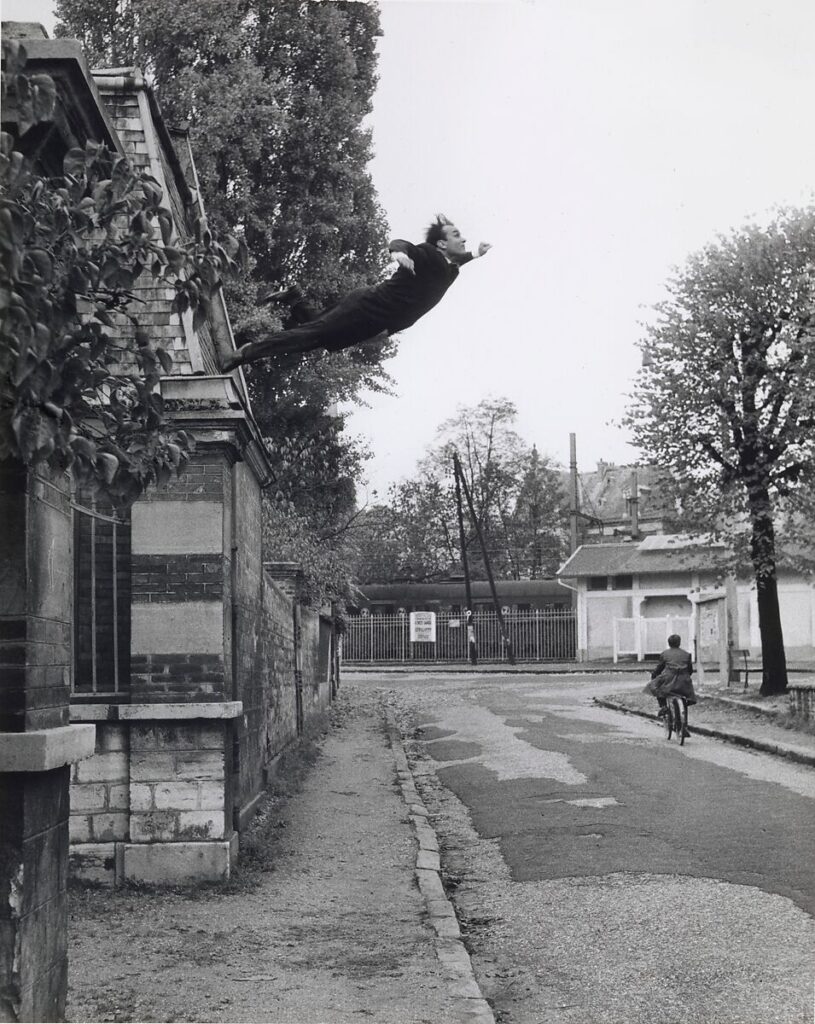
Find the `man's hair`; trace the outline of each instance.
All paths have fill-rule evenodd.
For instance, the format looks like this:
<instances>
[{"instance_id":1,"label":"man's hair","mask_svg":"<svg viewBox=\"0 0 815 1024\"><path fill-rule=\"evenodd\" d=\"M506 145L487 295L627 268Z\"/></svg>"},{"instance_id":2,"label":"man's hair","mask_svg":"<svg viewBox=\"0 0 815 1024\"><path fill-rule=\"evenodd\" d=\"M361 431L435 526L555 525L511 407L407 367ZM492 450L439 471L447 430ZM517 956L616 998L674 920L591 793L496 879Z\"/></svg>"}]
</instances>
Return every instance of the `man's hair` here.
<instances>
[{"instance_id":1,"label":"man's hair","mask_svg":"<svg viewBox=\"0 0 815 1024\"><path fill-rule=\"evenodd\" d=\"M443 214L440 213L436 215L436 219L431 223L426 232L425 241L432 245L436 245L438 241L445 240L445 235L444 228L453 224L453 222Z\"/></svg>"},{"instance_id":2,"label":"man's hair","mask_svg":"<svg viewBox=\"0 0 815 1024\"><path fill-rule=\"evenodd\" d=\"M667 643L671 647L679 647L681 643L681 638L678 634L673 634L668 637Z\"/></svg>"}]
</instances>

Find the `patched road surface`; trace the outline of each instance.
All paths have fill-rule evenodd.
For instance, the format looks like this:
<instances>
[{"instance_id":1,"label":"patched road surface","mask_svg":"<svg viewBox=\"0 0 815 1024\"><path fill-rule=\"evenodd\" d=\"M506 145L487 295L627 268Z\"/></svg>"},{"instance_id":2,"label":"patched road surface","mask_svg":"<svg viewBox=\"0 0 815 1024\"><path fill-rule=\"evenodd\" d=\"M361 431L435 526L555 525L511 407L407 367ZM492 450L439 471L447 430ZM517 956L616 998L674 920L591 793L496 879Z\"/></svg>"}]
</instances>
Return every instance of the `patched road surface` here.
<instances>
[{"instance_id":1,"label":"patched road surface","mask_svg":"<svg viewBox=\"0 0 815 1024\"><path fill-rule=\"evenodd\" d=\"M413 735L414 770L445 851L443 856L482 990L503 1024L666 1024L671 1021L698 1024L808 1024L813 1018L815 875L815 770L694 735L683 748L666 742L657 724L594 706L592 697L643 685L642 674L626 679L591 676L463 675L348 676L349 686L382 691L406 734Z\"/></svg>"}]
</instances>

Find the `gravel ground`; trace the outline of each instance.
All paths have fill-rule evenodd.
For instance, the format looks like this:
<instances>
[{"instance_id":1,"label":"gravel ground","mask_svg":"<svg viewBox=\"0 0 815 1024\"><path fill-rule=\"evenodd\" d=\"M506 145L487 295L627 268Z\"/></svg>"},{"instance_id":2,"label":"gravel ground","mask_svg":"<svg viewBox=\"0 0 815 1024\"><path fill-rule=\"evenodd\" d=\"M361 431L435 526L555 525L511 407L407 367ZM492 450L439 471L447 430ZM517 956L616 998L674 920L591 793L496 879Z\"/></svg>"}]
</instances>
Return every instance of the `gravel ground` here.
<instances>
[{"instance_id":1,"label":"gravel ground","mask_svg":"<svg viewBox=\"0 0 815 1024\"><path fill-rule=\"evenodd\" d=\"M246 842L248 856L236 882L187 890L73 890L70 917L69 1021L246 1021L285 1024L343 1024L367 1019L382 1024L454 1024L462 1019L437 959L423 900L414 881L415 843L395 781L394 759L385 736L381 706L375 693L343 692L333 714L334 722L310 768L300 764L300 788L293 799L271 799Z\"/></svg>"},{"instance_id":2,"label":"gravel ground","mask_svg":"<svg viewBox=\"0 0 815 1024\"><path fill-rule=\"evenodd\" d=\"M411 742L408 752L419 788L439 837L444 869L480 985L500 1024L753 1024L804 1024L812 1019L812 950L815 945L815 927L811 918L787 898L715 879L631 873L513 882L496 840L485 840L474 829L467 808L438 780L435 769L443 767L429 757L423 742ZM422 679L389 689L387 697L407 737L422 725L425 739L440 735L431 723L443 722L444 735L451 736L458 708L465 719L477 698L469 686Z\"/></svg>"}]
</instances>

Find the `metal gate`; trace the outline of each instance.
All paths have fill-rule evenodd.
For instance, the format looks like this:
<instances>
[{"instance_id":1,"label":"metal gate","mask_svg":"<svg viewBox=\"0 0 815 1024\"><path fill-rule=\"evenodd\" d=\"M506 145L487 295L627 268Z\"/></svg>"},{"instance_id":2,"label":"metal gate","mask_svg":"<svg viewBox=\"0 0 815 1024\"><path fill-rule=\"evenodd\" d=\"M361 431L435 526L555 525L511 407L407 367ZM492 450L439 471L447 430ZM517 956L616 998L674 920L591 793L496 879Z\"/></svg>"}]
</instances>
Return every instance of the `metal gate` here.
<instances>
[{"instance_id":1,"label":"metal gate","mask_svg":"<svg viewBox=\"0 0 815 1024\"><path fill-rule=\"evenodd\" d=\"M666 646L668 636L675 633L680 635L684 643L689 644L692 639L692 619L682 616L668 616L659 618L614 618L613 635L613 659L615 664L620 656L635 654L640 661L647 655L661 652Z\"/></svg>"},{"instance_id":2,"label":"metal gate","mask_svg":"<svg viewBox=\"0 0 815 1024\"><path fill-rule=\"evenodd\" d=\"M466 626L462 614L442 611L437 613L435 643L411 642L408 614L356 616L348 620L342 646L343 662L406 663L468 662ZM520 661L572 661L576 655L576 612L572 609L554 609L504 613L503 617L516 659ZM508 660L496 613L490 610L474 612L474 625L479 660L496 662Z\"/></svg>"}]
</instances>

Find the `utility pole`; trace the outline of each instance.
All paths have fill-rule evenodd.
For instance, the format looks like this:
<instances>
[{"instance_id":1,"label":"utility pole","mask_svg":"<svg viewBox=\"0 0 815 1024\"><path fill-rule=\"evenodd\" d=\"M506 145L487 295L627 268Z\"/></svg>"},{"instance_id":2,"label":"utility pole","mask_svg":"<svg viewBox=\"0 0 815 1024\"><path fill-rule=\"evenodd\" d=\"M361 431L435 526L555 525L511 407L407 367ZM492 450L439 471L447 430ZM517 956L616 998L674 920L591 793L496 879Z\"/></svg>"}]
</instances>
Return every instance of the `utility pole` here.
<instances>
[{"instance_id":1,"label":"utility pole","mask_svg":"<svg viewBox=\"0 0 815 1024\"><path fill-rule=\"evenodd\" d=\"M579 500L577 467L576 446L576 437L575 433L570 433L570 551L571 555L576 551L579 543L578 532Z\"/></svg>"},{"instance_id":2,"label":"utility pole","mask_svg":"<svg viewBox=\"0 0 815 1024\"><path fill-rule=\"evenodd\" d=\"M469 659L472 665L477 665L477 648L475 636L470 575L469 570L464 529L460 482L461 474L461 469L457 453L453 453L453 460L457 513L459 532L460 552L465 584L465 622Z\"/></svg>"},{"instance_id":3,"label":"utility pole","mask_svg":"<svg viewBox=\"0 0 815 1024\"><path fill-rule=\"evenodd\" d=\"M481 548L493 601L502 637L506 650L509 663L513 665L516 663L511 643L508 634L499 602L496 589L490 561L483 535L477 518L469 489L460 467L457 455L454 455L454 466L466 499L471 518L477 534Z\"/></svg>"}]
</instances>

